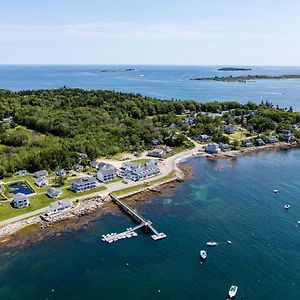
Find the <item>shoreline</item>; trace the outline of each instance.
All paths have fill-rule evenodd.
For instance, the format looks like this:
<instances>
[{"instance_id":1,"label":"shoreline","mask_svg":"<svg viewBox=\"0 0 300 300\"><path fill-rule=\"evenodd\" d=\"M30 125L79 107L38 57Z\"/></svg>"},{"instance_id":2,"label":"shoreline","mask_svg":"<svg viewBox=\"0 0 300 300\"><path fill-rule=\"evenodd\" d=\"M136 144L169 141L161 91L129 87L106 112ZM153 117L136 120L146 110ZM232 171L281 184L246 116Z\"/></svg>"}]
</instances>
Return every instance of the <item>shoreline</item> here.
<instances>
[{"instance_id":1,"label":"shoreline","mask_svg":"<svg viewBox=\"0 0 300 300\"><path fill-rule=\"evenodd\" d=\"M78 230L87 226L92 222L97 220L107 213L115 213L120 211L117 206L113 205L108 196L102 198L99 196L81 202L71 210L57 215L46 220L39 215L0 227L0 248L13 248L20 247L46 239L55 236L59 236L64 233L71 232ZM293 144L281 142L276 144L270 144L259 147L252 147L248 149L234 150L217 154L208 154L201 151L184 154L175 159L173 168L176 174L173 178L160 182L149 187L142 188L130 193L125 194L119 197L131 203L149 201L154 195L171 192L179 183L191 177L193 172L191 167L183 167L181 164L192 157L196 157L205 158L210 160L229 159L235 159L247 155L270 151L278 151L291 149L300 147L300 144Z\"/></svg>"}]
</instances>

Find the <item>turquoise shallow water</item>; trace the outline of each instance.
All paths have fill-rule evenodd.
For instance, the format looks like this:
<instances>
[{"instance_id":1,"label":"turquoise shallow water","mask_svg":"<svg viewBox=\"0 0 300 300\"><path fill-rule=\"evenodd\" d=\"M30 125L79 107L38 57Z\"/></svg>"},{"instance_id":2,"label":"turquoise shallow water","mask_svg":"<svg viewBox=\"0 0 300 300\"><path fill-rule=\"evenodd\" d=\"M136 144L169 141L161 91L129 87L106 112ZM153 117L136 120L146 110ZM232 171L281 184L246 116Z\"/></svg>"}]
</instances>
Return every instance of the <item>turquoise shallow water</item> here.
<instances>
[{"instance_id":1,"label":"turquoise shallow water","mask_svg":"<svg viewBox=\"0 0 300 300\"><path fill-rule=\"evenodd\" d=\"M141 234L135 239L121 241L110 245L99 242L100 234L126 229L134 223L120 212L114 215L108 214L85 229L43 241L18 250L0 252L0 299L14 300L59 299L131 299L226 299L227 292L231 284L239 285L239 292L236 299L300 299L300 227L297 223L300 218L299 192L300 148L287 151L264 153L232 160L208 161L204 159L193 159L189 161L193 168L195 176L180 185L169 194L155 196L150 203L140 203L137 209L153 221L157 228L169 235L167 239L157 242L152 241L148 235ZM208 259L203 265L199 262L199 250L211 239L221 244L214 248L207 249ZM292 206L287 212L283 208L284 203L288 203ZM273 194L274 187L279 189L279 194ZM231 245L224 243L229 239L233 241Z\"/></svg>"},{"instance_id":2,"label":"turquoise shallow water","mask_svg":"<svg viewBox=\"0 0 300 300\"><path fill-rule=\"evenodd\" d=\"M300 74L300 67L252 67L253 71L237 72L218 72L217 69L223 66L97 66L93 65L71 66L10 66L0 65L0 88L4 88L13 90L28 89L51 89L65 86L72 87L78 87L88 89L104 89L138 93L163 99L193 99L201 102L212 101L237 100L243 102L253 101L259 103L263 100L267 100L283 107L289 107L291 104L295 110L300 111L300 79L288 80L262 80L245 84L243 83L230 83L207 81L190 81L189 78L198 77L206 77L253 74L271 75L290 74ZM97 70L103 69L116 70L122 70L110 73L97 73ZM124 69L133 67L136 68L137 72L125 72Z\"/></svg>"}]
</instances>

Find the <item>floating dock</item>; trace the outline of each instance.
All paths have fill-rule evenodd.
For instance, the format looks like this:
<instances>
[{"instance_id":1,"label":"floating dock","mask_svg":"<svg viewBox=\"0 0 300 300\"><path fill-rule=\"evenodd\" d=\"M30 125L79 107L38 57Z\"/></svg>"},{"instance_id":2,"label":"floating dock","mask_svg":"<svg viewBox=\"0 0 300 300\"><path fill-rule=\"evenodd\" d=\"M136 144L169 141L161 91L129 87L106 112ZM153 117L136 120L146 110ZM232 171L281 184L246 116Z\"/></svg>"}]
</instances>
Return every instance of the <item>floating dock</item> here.
<instances>
[{"instance_id":1,"label":"floating dock","mask_svg":"<svg viewBox=\"0 0 300 300\"><path fill-rule=\"evenodd\" d=\"M111 197L114 203L118 205L118 206L135 220L139 224L133 228L129 228L125 231L120 233L114 233L103 235L101 240L104 242L111 243L120 240L137 236L138 235L135 231L138 229L143 228L148 231L152 232L151 238L155 241L166 238L168 236L162 232L157 231L154 227L151 221L147 220L139 213L135 210L130 207L114 195L110 194Z\"/></svg>"}]
</instances>

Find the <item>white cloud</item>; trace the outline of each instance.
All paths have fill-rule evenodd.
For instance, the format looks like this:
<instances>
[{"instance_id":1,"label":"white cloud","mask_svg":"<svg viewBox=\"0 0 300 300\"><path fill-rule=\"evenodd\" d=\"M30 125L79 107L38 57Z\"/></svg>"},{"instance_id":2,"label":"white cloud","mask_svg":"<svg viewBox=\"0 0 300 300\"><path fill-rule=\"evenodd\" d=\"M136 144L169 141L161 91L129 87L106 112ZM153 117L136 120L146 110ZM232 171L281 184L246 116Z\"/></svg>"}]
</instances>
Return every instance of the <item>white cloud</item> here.
<instances>
[{"instance_id":1,"label":"white cloud","mask_svg":"<svg viewBox=\"0 0 300 300\"><path fill-rule=\"evenodd\" d=\"M292 58L296 63L300 64L299 58L294 56L295 49L300 50L300 34L294 21L290 22L286 19L284 24L271 22L270 20L256 20L251 23L247 20L241 20L233 23L228 20L209 19L191 22L111 22L58 25L23 26L19 25L0 25L0 63L94 63L124 63L213 64L231 63L242 64L254 63L261 64L272 64L271 57L277 65L279 60L284 64L291 64ZM16 47L20 50L20 54L14 58Z\"/></svg>"}]
</instances>

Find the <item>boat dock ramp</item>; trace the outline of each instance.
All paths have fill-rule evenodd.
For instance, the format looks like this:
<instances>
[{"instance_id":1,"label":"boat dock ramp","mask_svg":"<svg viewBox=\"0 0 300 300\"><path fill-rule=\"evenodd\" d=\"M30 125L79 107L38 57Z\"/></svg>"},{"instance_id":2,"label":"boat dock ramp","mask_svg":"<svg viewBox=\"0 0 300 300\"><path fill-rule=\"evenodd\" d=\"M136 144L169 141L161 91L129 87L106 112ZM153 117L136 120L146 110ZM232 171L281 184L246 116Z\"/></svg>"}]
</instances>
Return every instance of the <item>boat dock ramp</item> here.
<instances>
[{"instance_id":1,"label":"boat dock ramp","mask_svg":"<svg viewBox=\"0 0 300 300\"><path fill-rule=\"evenodd\" d=\"M136 237L137 235L136 230L143 228L146 230L151 232L151 238L156 241L167 237L167 235L162 232L157 231L154 227L151 221L147 220L139 213L135 210L130 207L113 194L110 194L111 197L113 202L117 205L130 216L139 224L132 228L128 228L126 231L119 233L114 233L103 235L102 236L102 241L104 242L111 243L120 240L128 238Z\"/></svg>"}]
</instances>

